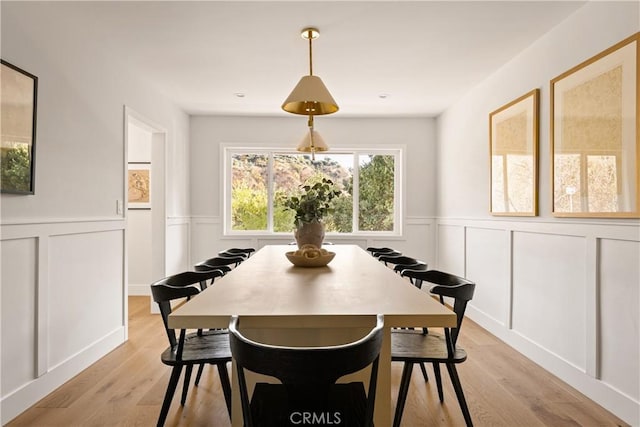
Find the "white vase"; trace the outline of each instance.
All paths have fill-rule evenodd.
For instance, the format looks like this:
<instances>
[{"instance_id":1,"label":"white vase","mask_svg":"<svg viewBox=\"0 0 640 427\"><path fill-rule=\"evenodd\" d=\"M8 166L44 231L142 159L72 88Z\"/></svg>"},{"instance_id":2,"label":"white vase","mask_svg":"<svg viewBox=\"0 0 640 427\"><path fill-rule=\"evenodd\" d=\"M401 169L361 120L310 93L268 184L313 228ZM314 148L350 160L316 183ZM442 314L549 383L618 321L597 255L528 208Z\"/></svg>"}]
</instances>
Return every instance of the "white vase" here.
<instances>
[{"instance_id":1,"label":"white vase","mask_svg":"<svg viewBox=\"0 0 640 427\"><path fill-rule=\"evenodd\" d=\"M325 233L325 227L323 223L319 221L314 221L309 223L304 223L296 228L294 232L294 236L296 241L299 249L306 244L312 244L320 248L324 239Z\"/></svg>"}]
</instances>

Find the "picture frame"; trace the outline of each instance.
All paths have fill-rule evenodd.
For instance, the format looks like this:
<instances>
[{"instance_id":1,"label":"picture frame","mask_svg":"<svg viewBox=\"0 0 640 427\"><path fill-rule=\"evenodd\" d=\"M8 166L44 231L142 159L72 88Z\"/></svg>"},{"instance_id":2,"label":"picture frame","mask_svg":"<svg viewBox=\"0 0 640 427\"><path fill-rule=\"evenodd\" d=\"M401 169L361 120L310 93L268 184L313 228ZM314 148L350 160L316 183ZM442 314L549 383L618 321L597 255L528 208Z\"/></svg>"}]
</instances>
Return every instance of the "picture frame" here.
<instances>
[{"instance_id":1,"label":"picture frame","mask_svg":"<svg viewBox=\"0 0 640 427\"><path fill-rule=\"evenodd\" d=\"M38 77L0 58L1 67L0 72L0 112L1 117L0 154L0 193L26 194L34 194L35 158Z\"/></svg>"},{"instance_id":2,"label":"picture frame","mask_svg":"<svg viewBox=\"0 0 640 427\"><path fill-rule=\"evenodd\" d=\"M128 210L146 210L151 209L151 164L147 162L138 163L136 162L130 162L128 165Z\"/></svg>"},{"instance_id":3,"label":"picture frame","mask_svg":"<svg viewBox=\"0 0 640 427\"><path fill-rule=\"evenodd\" d=\"M558 217L640 218L640 179L638 173L638 163L640 159L640 143L638 126L640 90L639 65L640 33L636 33L551 80L551 151L552 215Z\"/></svg>"},{"instance_id":4,"label":"picture frame","mask_svg":"<svg viewBox=\"0 0 640 427\"><path fill-rule=\"evenodd\" d=\"M497 216L538 216L538 156L539 134L539 89L536 88L490 113L489 118L490 184L490 214Z\"/></svg>"}]
</instances>

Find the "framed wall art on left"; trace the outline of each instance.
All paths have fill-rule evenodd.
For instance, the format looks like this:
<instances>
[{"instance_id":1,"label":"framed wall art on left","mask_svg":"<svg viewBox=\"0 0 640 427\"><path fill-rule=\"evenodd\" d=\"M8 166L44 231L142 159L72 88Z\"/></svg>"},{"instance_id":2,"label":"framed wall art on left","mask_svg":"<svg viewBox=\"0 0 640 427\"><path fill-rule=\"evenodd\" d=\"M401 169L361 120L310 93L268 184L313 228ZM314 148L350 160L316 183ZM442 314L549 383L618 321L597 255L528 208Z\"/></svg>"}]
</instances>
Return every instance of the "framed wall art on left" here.
<instances>
[{"instance_id":1,"label":"framed wall art on left","mask_svg":"<svg viewBox=\"0 0 640 427\"><path fill-rule=\"evenodd\" d=\"M139 209L151 209L151 200L150 196L151 170L151 163L136 163L130 162L128 165L128 209L132 210Z\"/></svg>"},{"instance_id":2,"label":"framed wall art on left","mask_svg":"<svg viewBox=\"0 0 640 427\"><path fill-rule=\"evenodd\" d=\"M27 194L34 194L34 183L37 95L38 77L3 60L1 60L0 77L1 84L0 101L1 123L0 157L0 191L4 193Z\"/></svg>"}]
</instances>

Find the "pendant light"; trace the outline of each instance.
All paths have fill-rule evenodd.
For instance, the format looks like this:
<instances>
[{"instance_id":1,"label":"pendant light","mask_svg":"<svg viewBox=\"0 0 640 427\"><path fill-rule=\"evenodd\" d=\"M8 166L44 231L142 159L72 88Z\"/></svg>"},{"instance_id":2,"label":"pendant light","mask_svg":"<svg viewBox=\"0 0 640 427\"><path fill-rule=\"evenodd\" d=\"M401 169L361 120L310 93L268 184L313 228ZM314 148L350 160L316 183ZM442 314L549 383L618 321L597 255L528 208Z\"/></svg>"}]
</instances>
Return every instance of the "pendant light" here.
<instances>
[{"instance_id":1,"label":"pendant light","mask_svg":"<svg viewBox=\"0 0 640 427\"><path fill-rule=\"evenodd\" d=\"M339 108L335 101L320 78L320 77L313 75L312 50L312 40L319 37L319 31L314 28L305 28L301 34L302 38L309 40L309 75L303 76L285 101L282 105L283 110L290 113L302 115L323 115L337 112Z\"/></svg>"},{"instance_id":2,"label":"pendant light","mask_svg":"<svg viewBox=\"0 0 640 427\"><path fill-rule=\"evenodd\" d=\"M315 153L320 152L327 151L329 148L320 134L314 129L313 116L310 114L308 124L309 128L309 132L305 135L297 147L297 151L304 152L310 152L312 156L312 160L315 160Z\"/></svg>"},{"instance_id":3,"label":"pendant light","mask_svg":"<svg viewBox=\"0 0 640 427\"><path fill-rule=\"evenodd\" d=\"M313 161L315 159L315 153L328 150L329 148L320 135L314 128L314 115L322 115L331 114L337 112L339 108L335 101L320 78L320 77L313 75L312 48L312 40L319 38L319 31L314 28L306 28L302 31L301 36L309 41L309 75L303 76L285 101L282 105L283 110L294 114L305 115L309 116L308 123L309 131L305 136L297 147L297 151L306 152L311 152Z\"/></svg>"}]
</instances>

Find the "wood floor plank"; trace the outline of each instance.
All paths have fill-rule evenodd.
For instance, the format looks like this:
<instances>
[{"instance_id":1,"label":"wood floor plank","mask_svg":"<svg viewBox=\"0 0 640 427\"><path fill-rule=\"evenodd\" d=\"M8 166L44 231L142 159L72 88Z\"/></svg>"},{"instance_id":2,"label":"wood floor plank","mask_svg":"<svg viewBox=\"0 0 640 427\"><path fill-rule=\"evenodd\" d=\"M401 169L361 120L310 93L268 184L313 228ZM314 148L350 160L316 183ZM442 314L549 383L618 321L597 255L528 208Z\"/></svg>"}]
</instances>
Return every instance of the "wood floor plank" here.
<instances>
[{"instance_id":1,"label":"wood floor plank","mask_svg":"<svg viewBox=\"0 0 640 427\"><path fill-rule=\"evenodd\" d=\"M171 369L160 362L160 354L167 344L160 316L149 314L149 297L129 297L129 340L46 397L12 421L6 427L105 427L148 427L156 424ZM467 318L458 343L469 352L469 358L458 370L475 426L502 427L629 426L616 417L508 346ZM442 405L438 399L433 371L429 365L430 381L425 383L419 368L414 369L402 425L406 427L425 426L459 427L465 424L446 370L442 369L445 401ZM165 425L180 427L231 427L220 385L217 369L209 366L205 370L199 386L194 387L193 378L185 407L180 406L180 391L176 392ZM401 362L392 365L392 400L394 407L402 369Z\"/></svg>"}]
</instances>

